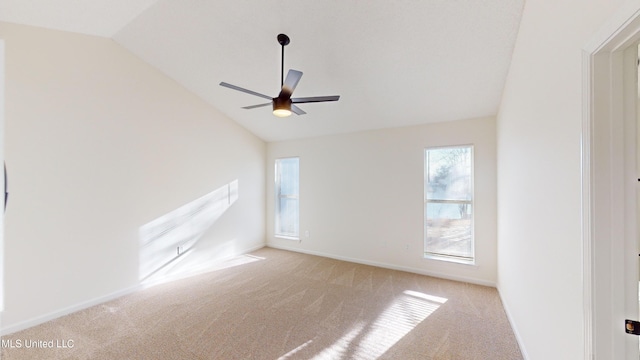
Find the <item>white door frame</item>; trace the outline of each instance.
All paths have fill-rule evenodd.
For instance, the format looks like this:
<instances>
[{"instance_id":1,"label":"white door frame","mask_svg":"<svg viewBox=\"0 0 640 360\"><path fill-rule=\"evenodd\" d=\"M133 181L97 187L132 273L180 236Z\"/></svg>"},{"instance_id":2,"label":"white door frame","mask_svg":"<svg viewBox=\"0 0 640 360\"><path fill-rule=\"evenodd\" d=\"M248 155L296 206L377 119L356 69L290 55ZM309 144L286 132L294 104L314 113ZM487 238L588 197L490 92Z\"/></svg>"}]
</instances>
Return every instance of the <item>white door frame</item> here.
<instances>
[{"instance_id":1,"label":"white door frame","mask_svg":"<svg viewBox=\"0 0 640 360\"><path fill-rule=\"evenodd\" d=\"M624 318L638 319L638 249L636 235L635 187L636 183L635 161L637 85L637 45L640 38L640 3L626 3L590 42L583 47L583 81L582 168L583 262L585 359L638 359L638 338L624 334ZM635 293L627 289L636 288Z\"/></svg>"},{"instance_id":2,"label":"white door frame","mask_svg":"<svg viewBox=\"0 0 640 360\"><path fill-rule=\"evenodd\" d=\"M5 84L6 80L5 71L5 41L0 38L0 156L1 166L4 162L4 150L5 108L6 88ZM4 309L4 232L4 215L0 216L0 314ZM4 196L0 195L0 203L2 207L0 209L4 214L5 202ZM4 176L0 176L0 189L5 189Z\"/></svg>"}]
</instances>

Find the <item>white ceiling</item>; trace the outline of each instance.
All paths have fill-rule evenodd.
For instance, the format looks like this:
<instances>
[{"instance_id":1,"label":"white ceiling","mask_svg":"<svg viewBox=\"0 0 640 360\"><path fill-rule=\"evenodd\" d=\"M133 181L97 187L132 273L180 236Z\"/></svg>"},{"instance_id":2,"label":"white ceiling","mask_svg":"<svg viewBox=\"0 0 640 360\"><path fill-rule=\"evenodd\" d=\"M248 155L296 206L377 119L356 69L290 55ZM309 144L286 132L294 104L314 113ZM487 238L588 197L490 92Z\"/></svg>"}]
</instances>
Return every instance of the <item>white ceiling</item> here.
<instances>
[{"instance_id":1,"label":"white ceiling","mask_svg":"<svg viewBox=\"0 0 640 360\"><path fill-rule=\"evenodd\" d=\"M516 36L524 0L335 0L331 1L289 0L179 0L3 0L0 4L0 20L101 36L110 37L190 90L263 139L271 141L488 116L497 114ZM341 95L340 102L300 104L307 114L283 119L274 117L269 107L245 110L241 106L264 103L264 99L218 86L223 81L272 96L278 95L280 80L280 46L275 38L280 33L288 34L292 41L285 49L285 70L295 68L304 74L293 96Z\"/></svg>"},{"instance_id":2,"label":"white ceiling","mask_svg":"<svg viewBox=\"0 0 640 360\"><path fill-rule=\"evenodd\" d=\"M111 37L158 0L16 0L1 0L0 5L0 21L29 25L106 37Z\"/></svg>"}]
</instances>

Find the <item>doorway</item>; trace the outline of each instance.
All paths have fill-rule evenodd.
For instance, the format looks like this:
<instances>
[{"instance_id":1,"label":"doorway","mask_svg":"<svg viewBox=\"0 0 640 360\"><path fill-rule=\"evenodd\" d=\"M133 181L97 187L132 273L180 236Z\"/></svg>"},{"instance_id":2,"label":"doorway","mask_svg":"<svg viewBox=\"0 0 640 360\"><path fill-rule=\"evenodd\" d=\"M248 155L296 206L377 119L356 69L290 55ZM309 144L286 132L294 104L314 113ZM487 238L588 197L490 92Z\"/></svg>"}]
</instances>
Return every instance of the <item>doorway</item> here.
<instances>
[{"instance_id":1,"label":"doorway","mask_svg":"<svg viewBox=\"0 0 640 360\"><path fill-rule=\"evenodd\" d=\"M4 136L5 92L5 44L4 40L0 39L0 161L4 162ZM4 309L4 230L4 216L0 216L0 315ZM0 179L0 185L5 189L5 178L3 175ZM3 196L0 201L4 210L5 207L5 199ZM1 316L0 318L0 329L1 327Z\"/></svg>"},{"instance_id":2,"label":"doorway","mask_svg":"<svg viewBox=\"0 0 640 360\"><path fill-rule=\"evenodd\" d=\"M615 359L638 360L640 356L638 338L624 333L624 319L639 320L638 284L640 279L638 265L638 212L636 198L638 187L637 159L638 83L638 43L640 39L640 4L626 4L614 17L584 48L584 112L582 135L583 250L585 354L587 359Z\"/></svg>"}]
</instances>

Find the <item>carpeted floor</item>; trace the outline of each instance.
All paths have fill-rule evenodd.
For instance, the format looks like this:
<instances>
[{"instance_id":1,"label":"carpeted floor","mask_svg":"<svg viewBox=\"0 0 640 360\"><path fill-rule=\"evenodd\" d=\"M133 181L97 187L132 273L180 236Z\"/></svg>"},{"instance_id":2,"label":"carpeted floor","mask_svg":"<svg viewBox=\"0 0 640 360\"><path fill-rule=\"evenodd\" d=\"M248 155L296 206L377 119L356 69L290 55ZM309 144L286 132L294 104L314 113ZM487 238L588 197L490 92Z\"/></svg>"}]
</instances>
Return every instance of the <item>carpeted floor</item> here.
<instances>
[{"instance_id":1,"label":"carpeted floor","mask_svg":"<svg viewBox=\"0 0 640 360\"><path fill-rule=\"evenodd\" d=\"M2 359L329 359L361 359L516 360L522 357L496 289L279 250L264 248L230 262L227 268L153 287L55 320L30 329L3 337Z\"/></svg>"}]
</instances>

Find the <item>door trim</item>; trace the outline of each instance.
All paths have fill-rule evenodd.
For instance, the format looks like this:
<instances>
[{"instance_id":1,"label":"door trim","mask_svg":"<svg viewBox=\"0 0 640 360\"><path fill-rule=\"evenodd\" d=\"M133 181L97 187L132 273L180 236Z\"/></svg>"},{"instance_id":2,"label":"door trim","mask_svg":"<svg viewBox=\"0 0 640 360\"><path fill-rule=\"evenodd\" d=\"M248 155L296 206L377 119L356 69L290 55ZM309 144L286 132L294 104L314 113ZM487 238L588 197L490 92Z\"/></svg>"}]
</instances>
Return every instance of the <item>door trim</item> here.
<instances>
[{"instance_id":1,"label":"door trim","mask_svg":"<svg viewBox=\"0 0 640 360\"><path fill-rule=\"evenodd\" d=\"M6 66L5 41L0 38L0 159L4 164L4 150L5 128L5 105L6 99L6 75L5 70ZM4 284L4 266L5 262L4 256L5 252L4 249L5 229L4 211L0 217L0 313L4 312L4 301L5 297ZM0 183L4 189L7 182L4 177L0 177ZM0 201L2 204L3 208L6 206L4 196Z\"/></svg>"},{"instance_id":2,"label":"door trim","mask_svg":"<svg viewBox=\"0 0 640 360\"><path fill-rule=\"evenodd\" d=\"M584 330L585 359L631 359L638 356L638 339L624 334L624 319L625 315L638 316L638 296L624 290L630 286L637 286L638 277L637 264L637 245L631 249L626 237L635 236L634 221L630 221L630 216L635 216L635 210L630 208L625 197L631 190L635 195L635 183L631 184L627 175L629 156L634 156L629 154L630 141L628 131L629 126L635 126L635 106L630 107L630 101L636 102L636 89L628 84L629 72L635 72L635 61L630 55L640 39L640 4L626 3L612 18L583 48L583 113L581 155L582 159L582 210ZM635 258L628 257L630 248Z\"/></svg>"}]
</instances>

